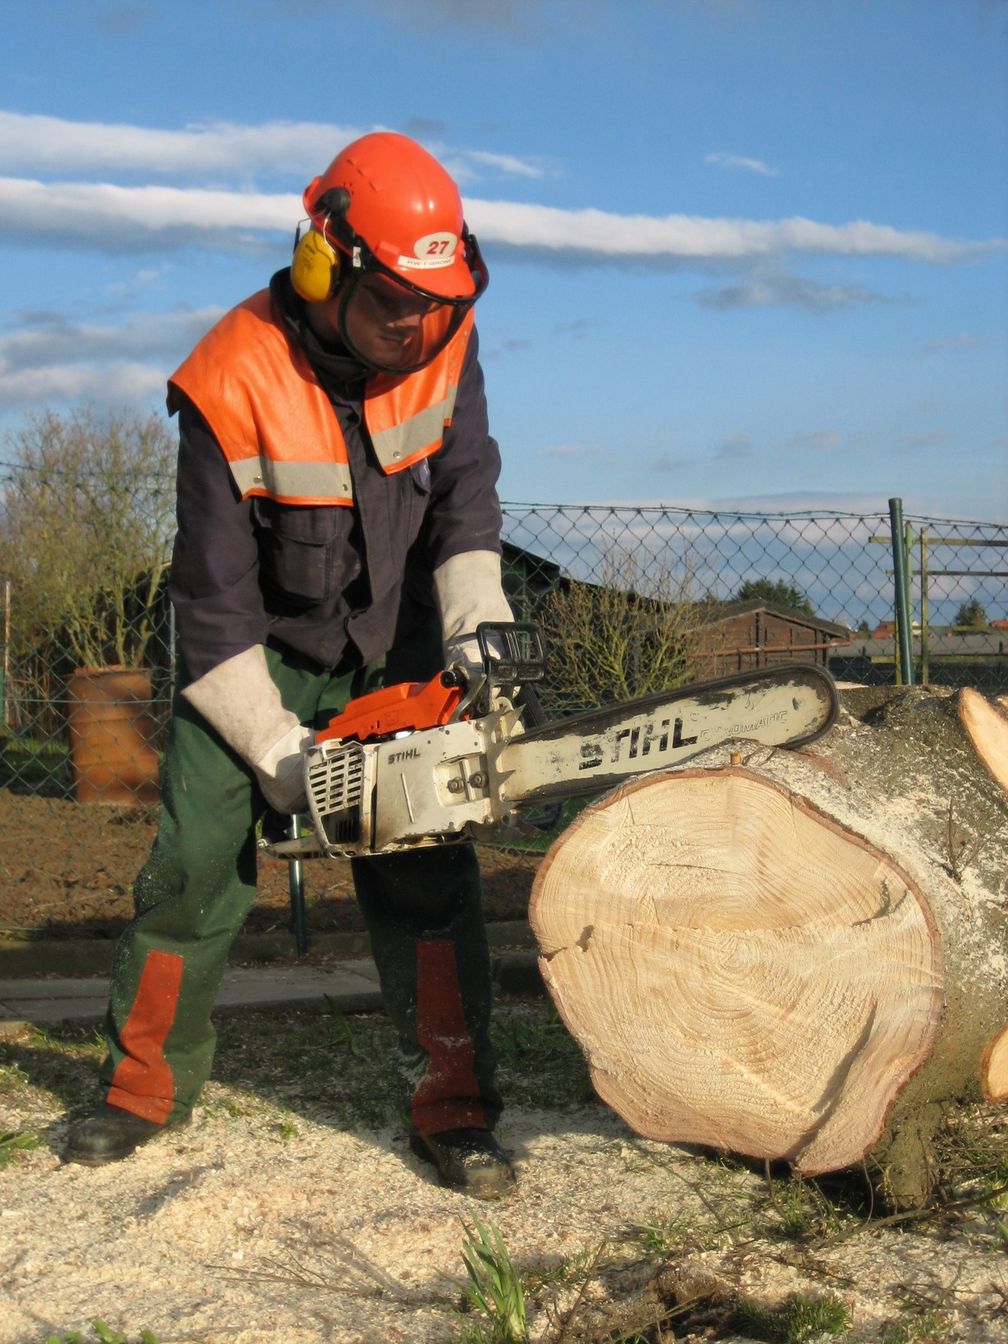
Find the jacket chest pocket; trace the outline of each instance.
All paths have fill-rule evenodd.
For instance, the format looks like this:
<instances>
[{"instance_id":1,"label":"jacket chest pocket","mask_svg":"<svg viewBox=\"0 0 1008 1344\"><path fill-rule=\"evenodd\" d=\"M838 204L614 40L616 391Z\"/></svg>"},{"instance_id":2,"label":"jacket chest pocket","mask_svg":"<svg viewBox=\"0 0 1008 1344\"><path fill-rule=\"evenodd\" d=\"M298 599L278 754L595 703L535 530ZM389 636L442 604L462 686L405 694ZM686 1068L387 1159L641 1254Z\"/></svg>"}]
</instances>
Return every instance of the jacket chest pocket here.
<instances>
[{"instance_id":1,"label":"jacket chest pocket","mask_svg":"<svg viewBox=\"0 0 1008 1344\"><path fill-rule=\"evenodd\" d=\"M259 536L260 563L268 586L308 602L320 602L337 595L359 571L360 562L350 543L353 510L334 506L290 506L259 498L252 503Z\"/></svg>"}]
</instances>

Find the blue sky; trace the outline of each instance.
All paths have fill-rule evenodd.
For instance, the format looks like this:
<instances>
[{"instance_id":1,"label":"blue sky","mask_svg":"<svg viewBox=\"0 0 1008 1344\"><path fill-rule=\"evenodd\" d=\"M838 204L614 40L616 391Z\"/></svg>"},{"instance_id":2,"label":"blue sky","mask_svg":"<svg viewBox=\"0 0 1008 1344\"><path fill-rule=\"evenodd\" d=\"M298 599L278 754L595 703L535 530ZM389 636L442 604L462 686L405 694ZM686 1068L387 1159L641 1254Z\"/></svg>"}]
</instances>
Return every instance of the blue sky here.
<instances>
[{"instance_id":1,"label":"blue sky","mask_svg":"<svg viewBox=\"0 0 1008 1344\"><path fill-rule=\"evenodd\" d=\"M45 407L162 405L164 380L206 327L288 261L303 186L354 135L382 126L415 135L454 171L492 276L477 312L493 424L504 458L501 497L512 502L640 503L780 511L809 508L882 510L898 494L909 513L1008 522L1008 190L1008 4L1003 0L389 0L217 0L50 0L46 6L4 5L0 139L0 432Z\"/></svg>"}]
</instances>

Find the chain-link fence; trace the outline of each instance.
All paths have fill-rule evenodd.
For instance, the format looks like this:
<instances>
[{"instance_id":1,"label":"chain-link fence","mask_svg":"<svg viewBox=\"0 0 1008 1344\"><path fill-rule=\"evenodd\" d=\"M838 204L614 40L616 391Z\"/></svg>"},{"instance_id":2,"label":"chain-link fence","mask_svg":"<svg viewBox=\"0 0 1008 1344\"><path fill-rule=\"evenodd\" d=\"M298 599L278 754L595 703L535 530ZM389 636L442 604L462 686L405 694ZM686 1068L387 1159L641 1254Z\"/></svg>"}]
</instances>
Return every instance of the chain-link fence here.
<instances>
[{"instance_id":1,"label":"chain-link fence","mask_svg":"<svg viewBox=\"0 0 1008 1344\"><path fill-rule=\"evenodd\" d=\"M665 507L511 505L505 510L512 599L526 613L541 611L541 592L564 578L595 585L626 573L644 594L673 586L682 600L697 603L701 624L716 625L746 606L758 618L760 605L793 612L791 635L788 653L827 663L837 677L875 684L904 682L970 685L999 693L1008 688L1008 526L907 516L894 525L892 508L874 515L818 512L783 514L720 513ZM735 670L728 655L736 654L735 666L756 665L774 653L767 622L751 621L732 627L755 637L748 643L723 646L719 665L707 663L709 672ZM909 657L901 664L897 624L897 560L903 570L903 598L911 635Z\"/></svg>"},{"instance_id":2,"label":"chain-link fence","mask_svg":"<svg viewBox=\"0 0 1008 1344\"><path fill-rule=\"evenodd\" d=\"M620 633L599 594L617 594L621 624L649 632L634 654L639 671L613 687L631 693L651 688L642 678L669 649L656 653L658 634L676 626L679 676L724 674L785 656L824 663L840 678L871 683L909 681L975 686L993 693L1008 692L1008 526L906 517L898 532L905 593L909 595L912 669L901 665L891 513L728 514L686 509L508 504L505 508L505 582L518 618L542 620L561 669L576 663L596 668ZM21 631L15 581L0 574L3 609L0 789L69 799L149 803L157 794L157 768L172 689L174 631L161 571L157 583L135 579L129 603L112 617L99 601L93 604L93 619L105 630L110 622L143 625L143 636L120 646L141 651L125 666L78 668L63 620ZM554 701L559 709L585 702L573 692ZM601 671L595 698L610 698ZM683 641L691 643L692 662L683 661Z\"/></svg>"}]
</instances>

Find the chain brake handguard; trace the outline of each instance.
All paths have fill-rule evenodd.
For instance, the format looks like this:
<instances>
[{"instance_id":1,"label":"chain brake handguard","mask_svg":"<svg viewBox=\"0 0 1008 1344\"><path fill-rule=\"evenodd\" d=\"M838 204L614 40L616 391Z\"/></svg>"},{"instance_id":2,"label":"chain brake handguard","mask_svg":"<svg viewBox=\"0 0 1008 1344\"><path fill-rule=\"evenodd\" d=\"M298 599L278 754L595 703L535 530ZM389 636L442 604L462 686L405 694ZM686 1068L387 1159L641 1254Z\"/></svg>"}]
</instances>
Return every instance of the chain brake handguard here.
<instances>
[{"instance_id":1,"label":"chain brake handguard","mask_svg":"<svg viewBox=\"0 0 1008 1344\"><path fill-rule=\"evenodd\" d=\"M543 681L545 674L545 654L540 626L532 622L480 622L476 628L476 635L483 663L484 673L495 685L503 686ZM491 637L498 637L505 652L499 655L490 645Z\"/></svg>"},{"instance_id":2,"label":"chain brake handguard","mask_svg":"<svg viewBox=\"0 0 1008 1344\"><path fill-rule=\"evenodd\" d=\"M457 718L470 711L482 715L489 713L499 692L513 701L518 688L525 684L542 681L545 675L545 655L541 630L537 624L530 622L479 622L475 632L482 664L482 678L470 683L461 704L456 711Z\"/></svg>"}]
</instances>

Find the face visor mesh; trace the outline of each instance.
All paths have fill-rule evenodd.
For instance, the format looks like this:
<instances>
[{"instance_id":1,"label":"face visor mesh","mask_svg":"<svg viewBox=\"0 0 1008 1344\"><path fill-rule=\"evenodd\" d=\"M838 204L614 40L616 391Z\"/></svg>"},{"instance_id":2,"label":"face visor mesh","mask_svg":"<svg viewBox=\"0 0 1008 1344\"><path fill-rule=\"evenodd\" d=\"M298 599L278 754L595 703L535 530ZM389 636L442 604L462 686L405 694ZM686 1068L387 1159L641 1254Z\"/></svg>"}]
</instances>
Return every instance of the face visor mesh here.
<instances>
[{"instance_id":1,"label":"face visor mesh","mask_svg":"<svg viewBox=\"0 0 1008 1344\"><path fill-rule=\"evenodd\" d=\"M340 336L350 351L367 367L391 373L406 373L420 369L432 361L454 336L475 299L475 295L464 300L448 301L426 295L382 271L349 270L340 284L338 322Z\"/></svg>"}]
</instances>

